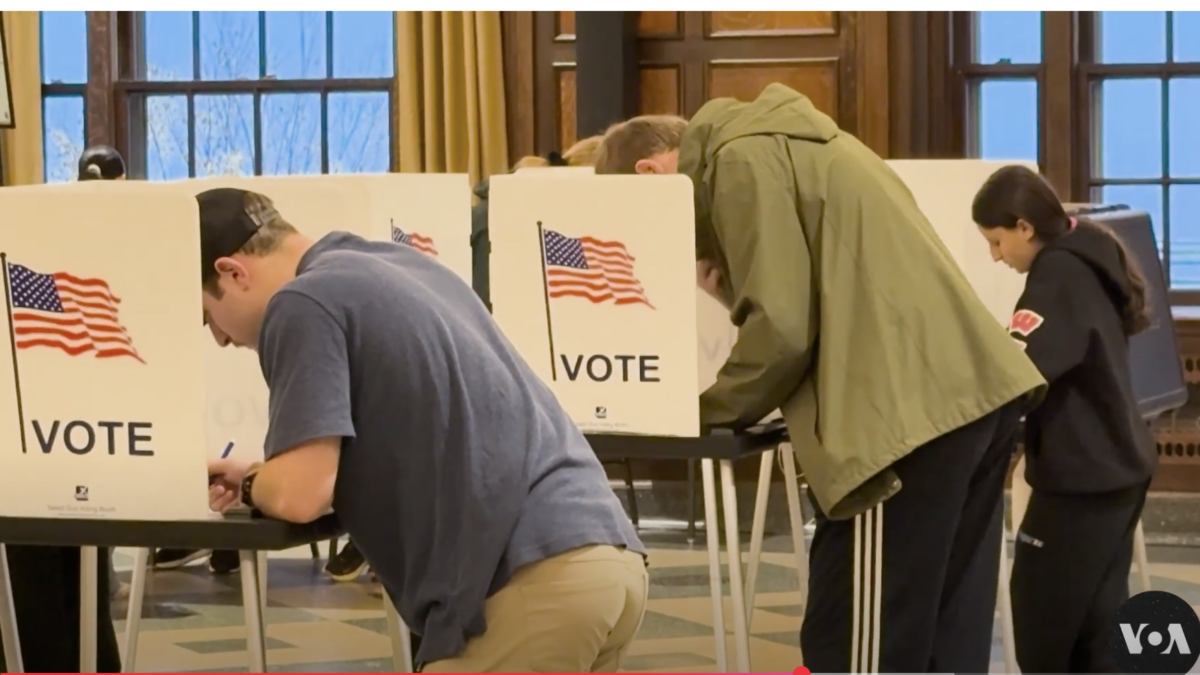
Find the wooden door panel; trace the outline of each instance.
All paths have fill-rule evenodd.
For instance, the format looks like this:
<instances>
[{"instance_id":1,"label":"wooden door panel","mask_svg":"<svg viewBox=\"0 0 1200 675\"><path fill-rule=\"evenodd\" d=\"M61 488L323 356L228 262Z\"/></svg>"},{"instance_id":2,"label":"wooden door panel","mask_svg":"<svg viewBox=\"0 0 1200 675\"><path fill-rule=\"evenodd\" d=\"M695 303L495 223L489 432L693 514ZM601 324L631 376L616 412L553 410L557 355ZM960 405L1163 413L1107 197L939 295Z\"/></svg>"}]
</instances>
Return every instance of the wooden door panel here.
<instances>
[{"instance_id":1,"label":"wooden door panel","mask_svg":"<svg viewBox=\"0 0 1200 675\"><path fill-rule=\"evenodd\" d=\"M672 66L654 66L641 68L639 86L640 114L680 114L681 104L679 68ZM577 142L576 74L573 66L561 66L557 70L558 110L557 110L559 150L565 150Z\"/></svg>"},{"instance_id":2,"label":"wooden door panel","mask_svg":"<svg viewBox=\"0 0 1200 675\"><path fill-rule=\"evenodd\" d=\"M576 73L573 67L558 69L557 74L558 100L558 113L559 145L557 149L561 152L565 150L575 143L577 132L576 84Z\"/></svg>"},{"instance_id":3,"label":"wooden door panel","mask_svg":"<svg viewBox=\"0 0 1200 675\"><path fill-rule=\"evenodd\" d=\"M648 11L639 13L638 22L638 37L672 37L680 34L680 18L678 12L670 11ZM573 39L575 31L575 11L570 11L557 12L557 31L556 39L565 40Z\"/></svg>"},{"instance_id":4,"label":"wooden door panel","mask_svg":"<svg viewBox=\"0 0 1200 675\"><path fill-rule=\"evenodd\" d=\"M811 100L818 109L836 119L838 115L838 59L815 60L777 61L772 60L754 61L714 61L708 65L707 98L732 97L744 101L752 101L771 83L781 83L803 94Z\"/></svg>"},{"instance_id":5,"label":"wooden door panel","mask_svg":"<svg viewBox=\"0 0 1200 675\"><path fill-rule=\"evenodd\" d=\"M713 38L755 36L759 37L833 34L837 32L836 12L827 11L717 11L707 13L706 21L707 27L706 34Z\"/></svg>"},{"instance_id":6,"label":"wooden door panel","mask_svg":"<svg viewBox=\"0 0 1200 675\"><path fill-rule=\"evenodd\" d=\"M643 67L640 72L639 91L640 114L660 114L681 115L680 69L672 65L662 67Z\"/></svg>"}]
</instances>

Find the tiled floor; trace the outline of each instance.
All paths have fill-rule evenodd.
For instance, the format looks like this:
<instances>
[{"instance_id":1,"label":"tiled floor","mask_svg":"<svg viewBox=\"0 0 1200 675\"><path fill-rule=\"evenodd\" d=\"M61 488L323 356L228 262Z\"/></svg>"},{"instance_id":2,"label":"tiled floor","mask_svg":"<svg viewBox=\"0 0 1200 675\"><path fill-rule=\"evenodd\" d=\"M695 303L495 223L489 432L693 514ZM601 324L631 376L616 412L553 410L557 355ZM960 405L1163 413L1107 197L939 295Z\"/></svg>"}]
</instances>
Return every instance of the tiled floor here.
<instances>
[{"instance_id":1,"label":"tiled floor","mask_svg":"<svg viewBox=\"0 0 1200 675\"><path fill-rule=\"evenodd\" d=\"M324 561L313 561L307 547L273 555L269 567L268 660L272 669L290 672L392 672L391 654L378 586L365 577L361 582L336 584L320 573ZM153 573L148 589L137 663L139 672L237 672L246 670L245 633L238 576L213 577L202 564L181 570ZM701 543L690 548L675 535L645 535L653 547L651 600L640 636L624 666L634 672L715 672L706 555ZM770 537L765 546L752 625L752 670L756 672L791 672L799 663L798 632L803 611L789 537ZM1200 606L1200 550L1164 547L1150 549L1154 588L1173 592ZM133 551L119 549L116 562L122 578L128 581ZM993 671L1003 671L1001 646L998 637L993 652ZM125 602L114 602L114 616L125 617ZM124 620L116 625L123 640ZM1130 590L1138 591L1135 578Z\"/></svg>"}]
</instances>

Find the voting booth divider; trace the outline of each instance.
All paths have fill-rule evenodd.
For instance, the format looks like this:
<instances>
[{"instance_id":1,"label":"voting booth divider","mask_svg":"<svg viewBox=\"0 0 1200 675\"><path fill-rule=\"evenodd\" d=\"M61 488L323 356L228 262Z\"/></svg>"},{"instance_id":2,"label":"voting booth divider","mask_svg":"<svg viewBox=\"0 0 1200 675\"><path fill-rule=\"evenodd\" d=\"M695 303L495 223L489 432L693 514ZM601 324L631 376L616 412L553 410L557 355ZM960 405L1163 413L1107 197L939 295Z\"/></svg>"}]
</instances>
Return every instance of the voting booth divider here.
<instances>
[{"instance_id":1,"label":"voting booth divider","mask_svg":"<svg viewBox=\"0 0 1200 675\"><path fill-rule=\"evenodd\" d=\"M0 515L21 518L107 518L125 520L207 519L203 421L204 382L200 301L196 274L199 251L197 210L193 199L166 189L110 190L58 190L50 200L46 190L0 190L0 211L6 215L0 242L5 291L4 334L9 358L0 359L0 405L0 432L5 438L0 456Z\"/></svg>"},{"instance_id":2,"label":"voting booth divider","mask_svg":"<svg viewBox=\"0 0 1200 675\"><path fill-rule=\"evenodd\" d=\"M196 261L200 255L195 194L214 187L236 187L264 193L300 232L315 238L336 230L413 246L440 260L470 284L470 187L465 175L381 174L187 180L171 183L101 182L0 189L0 208L9 217L1 240L10 359L0 359L13 384L0 393L0 433L9 436L0 463L0 520L211 521L202 472L206 459L226 451L252 460L261 457L268 397L254 353L218 348L201 325ZM693 187L683 176L596 176L588 169L529 170L492 178L489 205L492 303L497 324L604 457L692 459L701 461L718 668L727 672L718 526L723 519L727 552L740 551L732 461L759 455L761 464L745 577L739 554L728 555L737 671L749 672L749 634L768 494L776 453L781 455L801 591L808 583L796 462L789 444L699 439L698 394L713 382L737 336L725 309L695 288ZM1007 323L1025 280L1005 266L994 262L970 218L971 199L988 176L1009 162L966 160L890 161L975 290L1002 326ZM262 581L253 554L243 567L243 583L261 628ZM266 667L262 631L251 637L252 668ZM393 637L405 635L392 610ZM301 531L288 542L315 538ZM720 467L721 505L715 488Z\"/></svg>"},{"instance_id":3,"label":"voting booth divider","mask_svg":"<svg viewBox=\"0 0 1200 675\"><path fill-rule=\"evenodd\" d=\"M304 235L317 239L335 231L347 231L371 240L394 241L412 246L445 264L470 283L470 196L467 176L462 174L348 174L327 176L241 177L210 178L169 183L193 195L216 187L231 187L258 192L271 198L282 217ZM206 446L210 457L220 456L231 445L233 455L261 460L268 421L267 416L268 394L256 355L252 350L221 348L210 339L205 339L206 411Z\"/></svg>"},{"instance_id":4,"label":"voting booth divider","mask_svg":"<svg viewBox=\"0 0 1200 675\"><path fill-rule=\"evenodd\" d=\"M648 459L667 456L636 437L695 436L695 397L714 382L738 335L726 309L694 287L694 220L691 185L676 176L594 176L587 169L541 170L492 178L489 212L491 235L492 301L497 322L597 447L616 448L615 434L625 434L629 456ZM1014 163L976 160L907 160L888 162L906 184L949 253L1000 326L1006 326L1024 285L1023 276L991 260L988 246L971 220L971 203L980 186L999 168ZM760 472L745 580L740 565L729 565L737 671L749 672L748 634L767 497L775 451L781 453L801 590L807 587L807 568L794 458L788 443L761 450ZM565 263L563 239L620 242L635 260L634 273L646 294L670 299L654 302L655 313L671 312L672 321L687 321L686 312L694 311L695 334L663 327L641 316L618 313L631 307L602 306L613 273L595 258L604 251L593 243L592 260L582 254ZM712 457L674 453L669 458L701 460L703 474L705 517L713 589L714 633L719 670L728 670L721 608L716 505ZM619 354L690 355L696 364L695 376L676 380L676 360L664 361L662 382L608 377L607 365L593 373L578 365ZM730 459L715 459L721 467L725 528L730 550L737 550L736 504ZM1015 669L1010 612L1005 611L1006 661ZM567 288L565 280L579 285L588 299L564 294L552 298L549 290ZM1008 610L1007 575L1000 579L1001 609ZM568 241L572 254L582 248Z\"/></svg>"},{"instance_id":5,"label":"voting booth divider","mask_svg":"<svg viewBox=\"0 0 1200 675\"><path fill-rule=\"evenodd\" d=\"M697 294L695 279L695 223L692 182L684 176L598 176L586 168L524 170L491 179L489 199L490 281L494 317L502 330L587 436L601 461L664 458L701 461L717 670L728 673L719 552L716 467L719 463L735 640L736 672L750 672L749 627L765 517L765 490L758 495L746 580L742 578L733 460L760 455L768 486L776 451L783 452L798 565L805 562L795 465L788 445L744 442L731 435L715 439L699 439L700 342L697 338L698 314L713 311Z\"/></svg>"},{"instance_id":6,"label":"voting booth divider","mask_svg":"<svg viewBox=\"0 0 1200 675\"><path fill-rule=\"evenodd\" d=\"M302 526L210 513L207 504L206 458L222 453L236 437L238 455L261 458L267 395L254 353L218 348L202 325L197 263L200 257L197 193L216 187L239 187L272 197L283 218L314 239L335 230L415 246L470 280L470 194L466 175L386 175L376 176L221 178L170 183L92 182L0 189L0 211L8 216L0 244L6 308L4 319L12 359L0 359L13 385L0 394L0 433L8 437L0 463L0 542L81 546L81 670L94 673L96 660L97 546L115 545L139 547L127 634L125 670L134 668L148 546L240 550L251 672L265 672L265 552L337 537L336 518ZM22 671L6 558L0 552L0 624L9 672ZM399 672L412 670L406 630L388 601L387 611Z\"/></svg>"}]
</instances>

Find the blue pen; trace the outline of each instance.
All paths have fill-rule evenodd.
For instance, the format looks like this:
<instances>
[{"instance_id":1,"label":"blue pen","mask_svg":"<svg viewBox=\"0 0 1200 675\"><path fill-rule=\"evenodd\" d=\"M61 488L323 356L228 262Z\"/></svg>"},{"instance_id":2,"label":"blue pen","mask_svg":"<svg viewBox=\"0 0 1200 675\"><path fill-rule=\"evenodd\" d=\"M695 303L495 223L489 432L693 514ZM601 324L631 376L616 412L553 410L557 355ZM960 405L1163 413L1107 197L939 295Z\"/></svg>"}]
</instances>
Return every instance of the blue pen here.
<instances>
[{"instance_id":1,"label":"blue pen","mask_svg":"<svg viewBox=\"0 0 1200 675\"><path fill-rule=\"evenodd\" d=\"M232 438L222 452L221 459L226 459L230 454L234 446L234 441ZM208 481L210 486L214 484L219 476L211 474L210 473Z\"/></svg>"}]
</instances>

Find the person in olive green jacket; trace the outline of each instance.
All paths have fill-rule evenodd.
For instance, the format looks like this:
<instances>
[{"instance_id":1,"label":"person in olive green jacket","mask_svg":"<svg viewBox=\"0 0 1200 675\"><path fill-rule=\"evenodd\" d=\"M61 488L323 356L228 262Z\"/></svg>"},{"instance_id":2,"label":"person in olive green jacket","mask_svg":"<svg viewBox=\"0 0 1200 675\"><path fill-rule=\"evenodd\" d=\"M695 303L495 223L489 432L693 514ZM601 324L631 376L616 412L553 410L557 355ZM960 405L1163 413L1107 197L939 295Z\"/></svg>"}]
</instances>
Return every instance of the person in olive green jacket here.
<instances>
[{"instance_id":1,"label":"person in olive green jacket","mask_svg":"<svg viewBox=\"0 0 1200 675\"><path fill-rule=\"evenodd\" d=\"M814 672L988 671L1001 542L1004 482L1024 406L1040 399L1046 385L1039 372L983 304L900 178L874 153L792 89L773 83L752 103L719 98L704 105L692 120L646 115L610 128L596 158L597 173L686 173L695 186L697 283L729 308L739 334L729 359L699 402L704 427L748 427L779 408L819 510L812 546L810 584L801 640L805 666Z\"/></svg>"}]
</instances>

